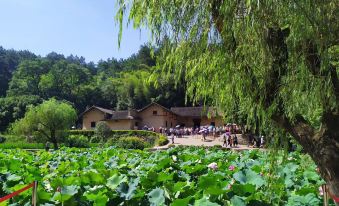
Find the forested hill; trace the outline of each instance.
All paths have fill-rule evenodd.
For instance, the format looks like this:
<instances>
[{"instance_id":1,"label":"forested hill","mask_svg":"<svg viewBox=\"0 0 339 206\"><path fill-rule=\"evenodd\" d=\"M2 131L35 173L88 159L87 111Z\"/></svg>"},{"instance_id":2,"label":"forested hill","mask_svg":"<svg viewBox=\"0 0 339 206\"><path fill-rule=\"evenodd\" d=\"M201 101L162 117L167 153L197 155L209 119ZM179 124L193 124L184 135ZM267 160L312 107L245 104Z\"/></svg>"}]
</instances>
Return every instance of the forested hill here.
<instances>
[{"instance_id":1,"label":"forested hill","mask_svg":"<svg viewBox=\"0 0 339 206\"><path fill-rule=\"evenodd\" d=\"M158 84L156 88L153 83L148 81L149 77L152 73L156 57L152 57L150 49L146 46L141 46L139 51L128 58L118 60L114 58L105 60L100 60L96 65L92 62L86 62L84 58L71 55L67 57L63 55L52 52L44 57L39 56L29 51L24 51L6 50L0 46L0 131L4 131L10 123L23 116L29 105L37 105L45 99L54 98L70 102L80 114L87 106L96 105L113 109L141 108L154 100L165 106L185 106L185 87L184 83L179 83L175 88L174 81L159 78Z\"/></svg>"}]
</instances>

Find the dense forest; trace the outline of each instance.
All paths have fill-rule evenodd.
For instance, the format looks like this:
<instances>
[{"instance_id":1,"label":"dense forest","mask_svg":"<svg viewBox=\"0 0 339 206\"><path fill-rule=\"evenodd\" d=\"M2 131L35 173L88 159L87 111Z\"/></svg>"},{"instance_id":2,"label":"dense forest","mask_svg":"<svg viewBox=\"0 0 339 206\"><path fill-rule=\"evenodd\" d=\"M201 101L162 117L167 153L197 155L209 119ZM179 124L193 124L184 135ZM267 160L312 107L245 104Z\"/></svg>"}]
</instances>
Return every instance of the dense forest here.
<instances>
[{"instance_id":1,"label":"dense forest","mask_svg":"<svg viewBox=\"0 0 339 206\"><path fill-rule=\"evenodd\" d=\"M72 104L76 109L78 114L84 111L88 106L95 105L107 108L116 109L141 108L153 101L155 101L167 107L190 105L188 101L185 105L185 85L184 81L180 82L174 81L169 78L163 78L155 73L154 68L158 52L156 48L153 50L146 46L141 46L138 52L125 59L118 60L114 58L105 60L101 60L96 64L92 62L86 62L84 57L80 57L71 55L66 58L64 55L52 52L44 57L39 56L29 51L24 51L6 50L0 46L0 131L5 131L11 123L23 116L30 105L36 105L45 100L53 97L60 100L64 100Z\"/></svg>"}]
</instances>

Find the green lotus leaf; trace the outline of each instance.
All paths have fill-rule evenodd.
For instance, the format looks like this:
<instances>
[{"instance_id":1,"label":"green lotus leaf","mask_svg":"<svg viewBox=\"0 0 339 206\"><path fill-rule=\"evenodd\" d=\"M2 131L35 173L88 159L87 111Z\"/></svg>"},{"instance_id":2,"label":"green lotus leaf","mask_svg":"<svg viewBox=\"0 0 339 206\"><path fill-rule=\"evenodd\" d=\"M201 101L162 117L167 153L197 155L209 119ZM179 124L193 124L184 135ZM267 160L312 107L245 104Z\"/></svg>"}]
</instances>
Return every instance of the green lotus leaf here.
<instances>
[{"instance_id":1,"label":"green lotus leaf","mask_svg":"<svg viewBox=\"0 0 339 206\"><path fill-rule=\"evenodd\" d=\"M150 192L148 194L148 199L151 204L151 205L155 206L159 206L164 205L165 201L164 191L163 190L159 188L156 188L154 189Z\"/></svg>"},{"instance_id":2,"label":"green lotus leaf","mask_svg":"<svg viewBox=\"0 0 339 206\"><path fill-rule=\"evenodd\" d=\"M200 199L195 201L194 206L220 206L219 204L211 202L205 197L204 197Z\"/></svg>"},{"instance_id":3,"label":"green lotus leaf","mask_svg":"<svg viewBox=\"0 0 339 206\"><path fill-rule=\"evenodd\" d=\"M124 175L115 174L107 180L106 186L112 190L115 190L122 182L126 182L127 181L127 177Z\"/></svg>"}]
</instances>

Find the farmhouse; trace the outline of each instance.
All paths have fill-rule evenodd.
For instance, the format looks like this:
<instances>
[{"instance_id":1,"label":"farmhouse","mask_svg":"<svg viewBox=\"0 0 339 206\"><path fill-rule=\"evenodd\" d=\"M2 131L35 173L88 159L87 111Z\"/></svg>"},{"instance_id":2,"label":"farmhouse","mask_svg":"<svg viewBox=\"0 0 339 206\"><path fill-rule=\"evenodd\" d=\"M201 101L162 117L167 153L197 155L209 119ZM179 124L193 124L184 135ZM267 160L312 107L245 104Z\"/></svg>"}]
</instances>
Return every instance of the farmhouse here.
<instances>
[{"instance_id":1,"label":"farmhouse","mask_svg":"<svg viewBox=\"0 0 339 206\"><path fill-rule=\"evenodd\" d=\"M207 125L219 126L223 126L222 118L211 108L201 107L173 107L169 109L154 102L139 110L133 109L120 111L116 111L95 106L90 107L79 116L82 118L82 129L87 130L94 129L97 123L104 120L112 130L134 130L141 129L145 126L150 127L154 127L157 131L160 127L165 128L170 128L179 125L186 127L192 127L194 128Z\"/></svg>"}]
</instances>

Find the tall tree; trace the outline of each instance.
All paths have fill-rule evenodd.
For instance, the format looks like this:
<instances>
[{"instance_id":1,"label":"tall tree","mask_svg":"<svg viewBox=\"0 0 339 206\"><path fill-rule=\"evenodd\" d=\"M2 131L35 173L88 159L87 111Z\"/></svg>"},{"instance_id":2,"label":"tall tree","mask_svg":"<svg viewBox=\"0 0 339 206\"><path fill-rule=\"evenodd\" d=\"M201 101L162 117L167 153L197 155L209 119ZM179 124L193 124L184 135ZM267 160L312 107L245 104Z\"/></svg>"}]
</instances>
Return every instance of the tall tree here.
<instances>
[{"instance_id":1,"label":"tall tree","mask_svg":"<svg viewBox=\"0 0 339 206\"><path fill-rule=\"evenodd\" d=\"M14 72L18 65L18 64L24 60L31 60L36 58L36 55L28 51L23 51L7 50L3 48L0 45L0 96L4 96L8 87L9 82L12 77L12 73Z\"/></svg>"},{"instance_id":2,"label":"tall tree","mask_svg":"<svg viewBox=\"0 0 339 206\"><path fill-rule=\"evenodd\" d=\"M61 132L70 128L74 124L77 117L76 112L71 105L67 103L58 101L54 99L50 99L37 106L32 107L28 110L23 118L17 121L12 125L12 129L14 133L18 133L26 135L38 135L53 143L55 149L59 148L58 147L58 138Z\"/></svg>"},{"instance_id":3,"label":"tall tree","mask_svg":"<svg viewBox=\"0 0 339 206\"><path fill-rule=\"evenodd\" d=\"M234 94L242 102L246 103L246 107L249 112L248 118L257 118L261 124L273 125L278 129L282 129L295 138L318 165L322 176L327 182L332 193L339 197L339 118L338 41L337 4L330 0L318 1L307 0L303 1L290 0L276 1L238 0L239 1L213 0L201 1L197 0L169 1L164 0L145 1L141 0L129 1L119 0L118 20L122 25L124 16L128 12L129 21L133 21L135 27L147 26L152 33L152 41L156 43L166 38L168 42L159 57L159 67L164 74L179 75L184 74L187 82L187 90L195 101L210 97L215 105L225 110L232 107L235 102L230 94Z\"/></svg>"},{"instance_id":4,"label":"tall tree","mask_svg":"<svg viewBox=\"0 0 339 206\"><path fill-rule=\"evenodd\" d=\"M42 99L38 96L28 95L24 95L26 96L14 96L10 97L0 98L0 131L5 131L10 123L14 121L23 117L29 106L36 105L42 102Z\"/></svg>"},{"instance_id":5,"label":"tall tree","mask_svg":"<svg viewBox=\"0 0 339 206\"><path fill-rule=\"evenodd\" d=\"M42 75L48 72L50 67L50 62L45 60L37 59L39 60L29 60L21 62L20 64L14 73L10 83L9 84L9 90L7 91L7 95L11 96L22 95L38 95L40 94L39 90L39 86L40 80Z\"/></svg>"}]
</instances>

